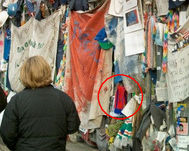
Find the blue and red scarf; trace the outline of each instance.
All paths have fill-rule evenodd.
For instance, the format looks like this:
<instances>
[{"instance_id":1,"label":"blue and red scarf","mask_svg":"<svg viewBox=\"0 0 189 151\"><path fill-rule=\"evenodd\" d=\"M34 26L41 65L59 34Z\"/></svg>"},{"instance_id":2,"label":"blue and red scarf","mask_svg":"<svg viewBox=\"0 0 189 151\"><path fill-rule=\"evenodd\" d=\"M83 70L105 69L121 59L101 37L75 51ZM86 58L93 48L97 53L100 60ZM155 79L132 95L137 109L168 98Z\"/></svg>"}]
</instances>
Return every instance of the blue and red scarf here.
<instances>
[{"instance_id":1,"label":"blue and red scarf","mask_svg":"<svg viewBox=\"0 0 189 151\"><path fill-rule=\"evenodd\" d=\"M124 86L118 85L116 93L115 102L115 108L114 112L117 114L123 114L121 112L127 103L127 94L126 90Z\"/></svg>"}]
</instances>

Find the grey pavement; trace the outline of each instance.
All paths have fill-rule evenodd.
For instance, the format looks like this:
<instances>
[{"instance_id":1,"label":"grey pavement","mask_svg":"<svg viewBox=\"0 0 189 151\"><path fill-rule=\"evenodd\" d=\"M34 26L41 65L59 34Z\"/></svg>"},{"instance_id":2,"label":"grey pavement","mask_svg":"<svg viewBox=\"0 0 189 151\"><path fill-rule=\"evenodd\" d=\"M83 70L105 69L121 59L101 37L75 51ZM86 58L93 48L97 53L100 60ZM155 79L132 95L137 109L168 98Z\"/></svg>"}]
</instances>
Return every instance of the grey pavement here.
<instances>
[{"instance_id":1,"label":"grey pavement","mask_svg":"<svg viewBox=\"0 0 189 151\"><path fill-rule=\"evenodd\" d=\"M98 149L93 148L84 143L75 143L67 142L66 151L98 151ZM4 144L2 141L1 137L0 139L0 151L10 151Z\"/></svg>"},{"instance_id":2,"label":"grey pavement","mask_svg":"<svg viewBox=\"0 0 189 151\"><path fill-rule=\"evenodd\" d=\"M67 147L66 148L67 150L65 151L98 151L98 149L93 148L84 143L75 143L67 142Z\"/></svg>"}]
</instances>

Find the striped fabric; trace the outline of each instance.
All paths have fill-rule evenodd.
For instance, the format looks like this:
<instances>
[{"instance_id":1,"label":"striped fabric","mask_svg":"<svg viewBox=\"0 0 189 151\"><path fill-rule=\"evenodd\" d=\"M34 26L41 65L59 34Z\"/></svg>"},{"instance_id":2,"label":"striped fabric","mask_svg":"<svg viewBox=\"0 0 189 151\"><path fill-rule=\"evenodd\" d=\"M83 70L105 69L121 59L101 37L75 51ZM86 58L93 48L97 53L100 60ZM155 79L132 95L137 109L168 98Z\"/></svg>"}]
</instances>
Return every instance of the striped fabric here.
<instances>
[{"instance_id":1,"label":"striped fabric","mask_svg":"<svg viewBox=\"0 0 189 151\"><path fill-rule=\"evenodd\" d=\"M132 132L132 123L131 119L126 119L122 126L121 127L117 135L121 140L122 138L123 137L131 138L133 133Z\"/></svg>"}]
</instances>

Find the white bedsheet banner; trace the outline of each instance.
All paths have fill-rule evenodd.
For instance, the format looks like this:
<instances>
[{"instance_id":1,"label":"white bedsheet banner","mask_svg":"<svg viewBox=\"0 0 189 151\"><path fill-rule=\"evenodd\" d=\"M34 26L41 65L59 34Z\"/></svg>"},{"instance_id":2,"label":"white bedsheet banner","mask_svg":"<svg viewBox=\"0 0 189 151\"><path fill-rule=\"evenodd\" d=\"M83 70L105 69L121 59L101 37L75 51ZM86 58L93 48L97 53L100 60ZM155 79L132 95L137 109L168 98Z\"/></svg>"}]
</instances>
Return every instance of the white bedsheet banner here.
<instances>
[{"instance_id":1,"label":"white bedsheet banner","mask_svg":"<svg viewBox=\"0 0 189 151\"><path fill-rule=\"evenodd\" d=\"M11 31L12 35L11 36L11 46L9 66L9 78L11 86L11 87L15 92L19 92L20 91L24 88L19 79L20 72L20 68L24 61L30 57L34 56L39 55L43 56L53 69L52 72L52 76L54 73L55 65L57 49L57 45L59 29L60 17L60 11L58 11L47 18L41 21L35 20L37 19L32 18L24 25L20 27L19 28L13 25L12 24Z\"/></svg>"}]
</instances>

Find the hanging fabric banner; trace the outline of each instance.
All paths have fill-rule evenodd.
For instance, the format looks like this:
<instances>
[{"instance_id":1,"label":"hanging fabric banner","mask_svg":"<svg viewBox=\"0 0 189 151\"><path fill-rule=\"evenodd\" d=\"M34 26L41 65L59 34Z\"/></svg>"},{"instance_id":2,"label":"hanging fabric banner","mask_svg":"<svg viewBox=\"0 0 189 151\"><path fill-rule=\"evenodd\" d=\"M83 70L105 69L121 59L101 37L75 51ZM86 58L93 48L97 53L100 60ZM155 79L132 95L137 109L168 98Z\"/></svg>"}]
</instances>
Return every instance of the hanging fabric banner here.
<instances>
[{"instance_id":1,"label":"hanging fabric banner","mask_svg":"<svg viewBox=\"0 0 189 151\"><path fill-rule=\"evenodd\" d=\"M59 11L45 19L41 21L40 22L33 18L30 19L27 23L22 26L18 28L12 24L11 31L12 35L11 39L12 39L9 63L9 78L12 90L16 92L20 91L24 88L19 79L19 74L20 68L24 61L30 57L34 56L39 55L43 56L50 65L52 68L52 76L54 75L55 63L56 59L57 45L59 28L60 18L60 13Z\"/></svg>"},{"instance_id":2,"label":"hanging fabric banner","mask_svg":"<svg viewBox=\"0 0 189 151\"><path fill-rule=\"evenodd\" d=\"M116 46L114 52L114 59L118 62L120 73L123 74L129 75L136 79L140 84L141 85L143 85L144 81L142 77L142 65L140 59L139 61L139 56L138 54L130 56L125 56L125 39L124 28L123 23L124 25L124 19L122 18L118 18L110 15L106 15L105 18L106 22L105 27L108 39L109 40ZM133 81L128 78L123 78L124 85L128 93L133 93L135 88L139 87L137 85L133 83Z\"/></svg>"},{"instance_id":3,"label":"hanging fabric banner","mask_svg":"<svg viewBox=\"0 0 189 151\"><path fill-rule=\"evenodd\" d=\"M177 102L182 101L187 98L189 97L189 84L188 86L189 80L189 69L188 71L189 66L189 62L188 58L189 54L189 46L187 42L188 41L189 33L189 19L187 19L187 20L174 34L170 35L168 43L168 71L167 75L168 91L169 102Z\"/></svg>"},{"instance_id":4,"label":"hanging fabric banner","mask_svg":"<svg viewBox=\"0 0 189 151\"><path fill-rule=\"evenodd\" d=\"M189 44L188 46L184 48L179 51L174 53L170 52L168 54L168 71L167 76L168 88L168 92L169 102L177 102L182 101L188 97L189 97L189 84L188 86L189 80L189 58L188 60L189 52Z\"/></svg>"},{"instance_id":5,"label":"hanging fabric banner","mask_svg":"<svg viewBox=\"0 0 189 151\"><path fill-rule=\"evenodd\" d=\"M87 129L99 127L101 122L102 115L99 119L98 117L97 123L93 124L88 124L89 120L93 118L93 120L97 119L97 115L98 116L103 114L98 104L97 97L98 90L102 82L107 78L111 75L112 66L111 61L111 57L112 53L108 52L112 50L105 51L100 49L98 42L94 40L99 31L104 27L104 16L108 9L109 1L107 1L97 10L93 11L93 13L82 13L72 12L70 20L69 41L69 45L68 49L70 49L70 53L67 52L66 57L67 57L66 64L65 81L65 85L64 89L67 94L72 97L80 114L81 123L81 127L87 128ZM106 102L105 107L109 100L103 98L109 95L110 90L108 86L107 91L101 93L104 94L102 100L104 101L101 103Z\"/></svg>"}]
</instances>

